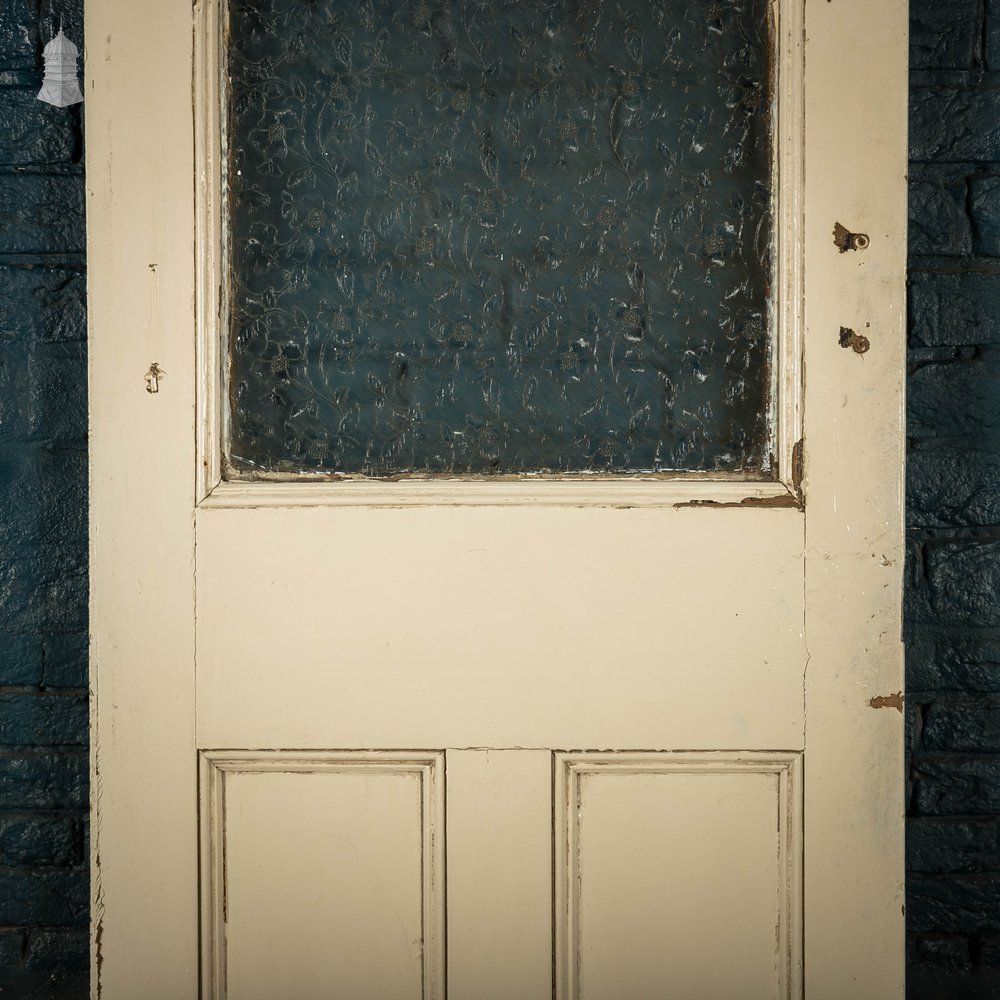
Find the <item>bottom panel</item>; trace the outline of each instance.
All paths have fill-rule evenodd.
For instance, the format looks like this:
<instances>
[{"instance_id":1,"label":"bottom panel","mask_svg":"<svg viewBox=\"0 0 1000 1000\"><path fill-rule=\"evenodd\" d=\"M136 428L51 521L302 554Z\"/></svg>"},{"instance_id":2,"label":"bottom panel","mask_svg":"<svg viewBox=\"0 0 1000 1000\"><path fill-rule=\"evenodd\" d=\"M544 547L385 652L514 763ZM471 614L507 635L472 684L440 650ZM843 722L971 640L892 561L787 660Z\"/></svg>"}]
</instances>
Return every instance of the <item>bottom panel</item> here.
<instances>
[{"instance_id":1,"label":"bottom panel","mask_svg":"<svg viewBox=\"0 0 1000 1000\"><path fill-rule=\"evenodd\" d=\"M662 996L696 1000L793 1000L801 995L801 798L798 754L601 753L556 755L556 995L559 1000L642 1000Z\"/></svg>"},{"instance_id":2,"label":"bottom panel","mask_svg":"<svg viewBox=\"0 0 1000 1000\"><path fill-rule=\"evenodd\" d=\"M314 998L340 996L358 1000L443 1000L443 754L371 754L203 753L202 757L203 901L203 996L215 1000L273 1000L280 997Z\"/></svg>"},{"instance_id":3,"label":"bottom panel","mask_svg":"<svg viewBox=\"0 0 1000 1000\"><path fill-rule=\"evenodd\" d=\"M796 1000L802 995L801 756L794 753L629 752L567 753L536 750L455 750L444 752L214 752L201 754L203 883L202 890L203 997L207 1000L322 1000L445 1000L503 1000L650 1000ZM448 912L447 990L444 936L446 899Z\"/></svg>"}]
</instances>

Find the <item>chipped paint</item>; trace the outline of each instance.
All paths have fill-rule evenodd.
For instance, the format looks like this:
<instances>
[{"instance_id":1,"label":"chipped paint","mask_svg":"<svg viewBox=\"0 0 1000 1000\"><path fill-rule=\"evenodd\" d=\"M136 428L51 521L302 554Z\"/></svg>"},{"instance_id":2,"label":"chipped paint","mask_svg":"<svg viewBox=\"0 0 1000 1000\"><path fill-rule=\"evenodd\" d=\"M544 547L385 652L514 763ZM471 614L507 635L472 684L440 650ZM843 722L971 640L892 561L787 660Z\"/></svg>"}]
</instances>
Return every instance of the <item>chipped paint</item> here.
<instances>
[{"instance_id":1,"label":"chipped paint","mask_svg":"<svg viewBox=\"0 0 1000 1000\"><path fill-rule=\"evenodd\" d=\"M868 703L870 707L875 709L894 708L901 713L903 712L903 697L902 690L893 694L884 696L876 696L870 699Z\"/></svg>"}]
</instances>

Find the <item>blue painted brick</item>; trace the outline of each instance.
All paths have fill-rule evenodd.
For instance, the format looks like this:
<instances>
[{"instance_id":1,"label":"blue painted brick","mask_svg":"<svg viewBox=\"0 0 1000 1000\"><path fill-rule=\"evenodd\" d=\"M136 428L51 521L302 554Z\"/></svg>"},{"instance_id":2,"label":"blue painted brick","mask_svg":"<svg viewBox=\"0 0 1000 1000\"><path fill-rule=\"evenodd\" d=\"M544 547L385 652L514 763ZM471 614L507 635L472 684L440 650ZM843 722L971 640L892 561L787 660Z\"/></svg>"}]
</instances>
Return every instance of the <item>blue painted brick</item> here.
<instances>
[{"instance_id":1,"label":"blue painted brick","mask_svg":"<svg viewBox=\"0 0 1000 1000\"><path fill-rule=\"evenodd\" d=\"M908 292L909 340L912 347L928 347L1000 344L1000 271L993 273L942 274L910 271Z\"/></svg>"},{"instance_id":2,"label":"blue painted brick","mask_svg":"<svg viewBox=\"0 0 1000 1000\"><path fill-rule=\"evenodd\" d=\"M41 637L34 635L0 634L0 686L33 686L41 683L43 674L43 643Z\"/></svg>"},{"instance_id":3,"label":"blue painted brick","mask_svg":"<svg viewBox=\"0 0 1000 1000\"><path fill-rule=\"evenodd\" d=\"M87 464L85 451L52 451L46 447L21 448L11 457L0 457L0 509L7 513L0 521L0 550L12 551L16 547L50 538L61 538L66 546L85 547L87 534Z\"/></svg>"},{"instance_id":4,"label":"blue painted brick","mask_svg":"<svg viewBox=\"0 0 1000 1000\"><path fill-rule=\"evenodd\" d=\"M986 15L984 33L984 60L988 69L995 71L1000 69L1000 2L996 0L987 0L986 7Z\"/></svg>"},{"instance_id":5,"label":"blue painted brick","mask_svg":"<svg viewBox=\"0 0 1000 1000\"><path fill-rule=\"evenodd\" d=\"M995 257L1000 256L1000 176L993 174L980 174L972 177L970 181L970 214L972 223L974 247L978 254ZM993 111L999 119L998 108Z\"/></svg>"},{"instance_id":6,"label":"blue painted brick","mask_svg":"<svg viewBox=\"0 0 1000 1000\"><path fill-rule=\"evenodd\" d=\"M916 814L926 816L948 816L961 815L972 816L991 815L1000 812L1000 758L995 755L974 756L941 754L916 754L911 761L911 770L914 783L914 802Z\"/></svg>"},{"instance_id":7,"label":"blue painted brick","mask_svg":"<svg viewBox=\"0 0 1000 1000\"><path fill-rule=\"evenodd\" d=\"M82 152L80 137L80 112L77 107L59 108L37 100L35 89L11 88L0 89L0 166L17 166L71 163L79 159Z\"/></svg>"},{"instance_id":8,"label":"blue painted brick","mask_svg":"<svg viewBox=\"0 0 1000 1000\"><path fill-rule=\"evenodd\" d=\"M910 0L910 65L916 69L967 69L973 66L979 34L979 0Z\"/></svg>"},{"instance_id":9,"label":"blue painted brick","mask_svg":"<svg viewBox=\"0 0 1000 1000\"><path fill-rule=\"evenodd\" d=\"M908 879L906 888L907 928L913 932L965 932L969 930L988 931L1000 931L1000 876L992 878L983 876L927 876L916 874Z\"/></svg>"},{"instance_id":10,"label":"blue painted brick","mask_svg":"<svg viewBox=\"0 0 1000 1000\"><path fill-rule=\"evenodd\" d=\"M23 399L28 432L33 438L59 442L82 442L86 439L87 385L87 361L81 345L49 345L34 351L28 361L27 369L28 387Z\"/></svg>"},{"instance_id":11,"label":"blue painted brick","mask_svg":"<svg viewBox=\"0 0 1000 1000\"><path fill-rule=\"evenodd\" d=\"M20 930L1 930L0 935L0 968L16 966L21 965L26 949L26 934Z\"/></svg>"},{"instance_id":12,"label":"blue painted brick","mask_svg":"<svg viewBox=\"0 0 1000 1000\"><path fill-rule=\"evenodd\" d=\"M80 175L13 174L0 176L0 253L30 254L41 253L81 253L85 251L84 192Z\"/></svg>"},{"instance_id":13,"label":"blue painted brick","mask_svg":"<svg viewBox=\"0 0 1000 1000\"><path fill-rule=\"evenodd\" d=\"M937 438L968 437L970 446L992 444L1000 451L1000 407L996 388L1000 382L1000 348L986 347L952 356L917 360L907 382L907 434L910 439L921 442Z\"/></svg>"},{"instance_id":14,"label":"blue painted brick","mask_svg":"<svg viewBox=\"0 0 1000 1000\"><path fill-rule=\"evenodd\" d=\"M21 550L7 553L8 560L0 563L0 630L20 633L43 632L65 633L84 631L87 627L87 558L85 552L61 546L58 541L48 541L43 544L27 546Z\"/></svg>"},{"instance_id":15,"label":"blue painted brick","mask_svg":"<svg viewBox=\"0 0 1000 1000\"><path fill-rule=\"evenodd\" d=\"M906 615L909 622L980 628L1000 627L1000 541L979 541L970 539L938 541L928 544L923 559L924 574L917 580L911 579L906 595Z\"/></svg>"},{"instance_id":16,"label":"blue painted brick","mask_svg":"<svg viewBox=\"0 0 1000 1000\"><path fill-rule=\"evenodd\" d=\"M0 746L12 747L37 746L86 746L88 730L88 706L86 698L78 695L29 692L21 693L0 694Z\"/></svg>"},{"instance_id":17,"label":"blue painted brick","mask_svg":"<svg viewBox=\"0 0 1000 1000\"><path fill-rule=\"evenodd\" d=\"M967 936L959 934L923 934L909 936L907 942L908 962L938 970L970 972L972 968L971 946Z\"/></svg>"},{"instance_id":18,"label":"blue painted brick","mask_svg":"<svg viewBox=\"0 0 1000 1000\"><path fill-rule=\"evenodd\" d=\"M76 632L59 635L50 635L45 637L43 644L41 684L47 688L86 688L88 681L88 651L89 637L87 632Z\"/></svg>"},{"instance_id":19,"label":"blue painted brick","mask_svg":"<svg viewBox=\"0 0 1000 1000\"><path fill-rule=\"evenodd\" d=\"M89 882L87 871L83 867L75 869L34 869L0 868L0 925L79 925L86 922L88 910Z\"/></svg>"},{"instance_id":20,"label":"blue painted brick","mask_svg":"<svg viewBox=\"0 0 1000 1000\"><path fill-rule=\"evenodd\" d=\"M923 747L928 750L1000 752L1000 699L979 696L974 699L958 699L953 697L933 702L926 708L922 732Z\"/></svg>"},{"instance_id":21,"label":"blue painted brick","mask_svg":"<svg viewBox=\"0 0 1000 1000\"><path fill-rule=\"evenodd\" d=\"M1000 694L1000 638L989 635L982 635L977 631L909 628L906 637L906 655L907 687L910 692L954 693L958 692Z\"/></svg>"},{"instance_id":22,"label":"blue painted brick","mask_svg":"<svg viewBox=\"0 0 1000 1000\"><path fill-rule=\"evenodd\" d=\"M912 448L907 456L906 479L907 523L912 527L970 527L1000 525L1000 450L936 448L929 447L920 449Z\"/></svg>"},{"instance_id":23,"label":"blue painted brick","mask_svg":"<svg viewBox=\"0 0 1000 1000\"><path fill-rule=\"evenodd\" d=\"M17 752L0 752L0 808L21 809L27 808L50 809L82 809L88 806L88 756L83 752L56 753L39 751Z\"/></svg>"},{"instance_id":24,"label":"blue painted brick","mask_svg":"<svg viewBox=\"0 0 1000 1000\"><path fill-rule=\"evenodd\" d=\"M23 442L34 439L83 445L86 435L87 368L84 345L54 343L29 347L22 345L7 345L0 347L0 442Z\"/></svg>"},{"instance_id":25,"label":"blue painted brick","mask_svg":"<svg viewBox=\"0 0 1000 1000\"><path fill-rule=\"evenodd\" d=\"M86 335L86 288L85 275L77 269L31 266L0 266L0 341L8 340L26 343L33 341L82 341Z\"/></svg>"},{"instance_id":26,"label":"blue painted brick","mask_svg":"<svg viewBox=\"0 0 1000 1000\"><path fill-rule=\"evenodd\" d=\"M26 969L53 971L86 970L89 964L89 934L86 928L48 928L29 931L25 964Z\"/></svg>"},{"instance_id":27,"label":"blue painted brick","mask_svg":"<svg viewBox=\"0 0 1000 1000\"><path fill-rule=\"evenodd\" d=\"M910 255L933 255L956 256L971 254L972 249L971 223L965 211L969 168L911 165L909 184L909 239L908 250Z\"/></svg>"},{"instance_id":28,"label":"blue painted brick","mask_svg":"<svg viewBox=\"0 0 1000 1000\"><path fill-rule=\"evenodd\" d=\"M81 864L83 860L82 851L83 840L81 822L78 817L47 814L0 814L0 866L54 865L67 867Z\"/></svg>"},{"instance_id":29,"label":"blue painted brick","mask_svg":"<svg viewBox=\"0 0 1000 1000\"><path fill-rule=\"evenodd\" d=\"M58 28L59 17L63 17L65 33L83 50L83 0L62 0L58 5L51 3L42 3L38 0L3 0L3 15L0 19L0 69L27 69L40 68L40 50Z\"/></svg>"},{"instance_id":30,"label":"blue painted brick","mask_svg":"<svg viewBox=\"0 0 1000 1000\"><path fill-rule=\"evenodd\" d=\"M927 86L910 85L910 162L932 162L993 161L1000 160L1000 120L997 115L998 90L978 84L978 80L953 86L941 84Z\"/></svg>"},{"instance_id":31,"label":"blue painted brick","mask_svg":"<svg viewBox=\"0 0 1000 1000\"><path fill-rule=\"evenodd\" d=\"M980 819L964 818L912 818L907 822L906 839L906 861L908 871L930 874L987 873L1000 871L1000 818L994 816Z\"/></svg>"}]
</instances>

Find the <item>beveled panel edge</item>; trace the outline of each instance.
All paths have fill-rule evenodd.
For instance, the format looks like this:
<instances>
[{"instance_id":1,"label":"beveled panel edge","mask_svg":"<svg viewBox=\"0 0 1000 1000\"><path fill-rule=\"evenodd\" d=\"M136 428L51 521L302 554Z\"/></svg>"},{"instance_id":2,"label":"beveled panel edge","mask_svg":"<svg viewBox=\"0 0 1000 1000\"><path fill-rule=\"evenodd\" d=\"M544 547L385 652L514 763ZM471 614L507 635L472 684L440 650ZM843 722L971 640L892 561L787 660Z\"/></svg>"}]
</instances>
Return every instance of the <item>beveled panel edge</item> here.
<instances>
[{"instance_id":1,"label":"beveled panel edge","mask_svg":"<svg viewBox=\"0 0 1000 1000\"><path fill-rule=\"evenodd\" d=\"M778 839L780 892L782 900L777 943L781 956L779 970L784 980L776 984L779 1000L802 1000L804 987L803 950L804 883L803 878L803 753L787 751L641 751L605 751L597 752L553 752L553 844L554 1000L579 1000L576 921L578 874L574 862L578 832L578 780L581 775L603 773L772 774L778 778Z\"/></svg>"},{"instance_id":2,"label":"beveled panel edge","mask_svg":"<svg viewBox=\"0 0 1000 1000\"><path fill-rule=\"evenodd\" d=\"M783 483L716 480L639 479L629 480L613 479L589 481L546 479L492 482L455 479L410 480L402 483L354 479L337 482L220 482L198 505L204 509L320 507L512 506L649 507L801 507L796 496Z\"/></svg>"},{"instance_id":3,"label":"beveled panel edge","mask_svg":"<svg viewBox=\"0 0 1000 1000\"><path fill-rule=\"evenodd\" d=\"M392 774L419 774L421 782L422 855L421 859L423 947L423 1000L446 1000L445 829L445 755L443 751L321 751L199 750L199 831L201 867L199 898L200 922L201 1000L226 1000L226 927L225 782L227 774L382 772Z\"/></svg>"},{"instance_id":4,"label":"beveled panel edge","mask_svg":"<svg viewBox=\"0 0 1000 1000\"><path fill-rule=\"evenodd\" d=\"M225 72L224 53L226 0L197 0L194 10L194 111L196 252L197 430L196 504L217 507L480 505L654 506L738 504L744 499L777 501L776 506L802 506L801 482L804 374L803 370L805 74L804 62L805 0L769 0L776 47L773 148L775 251L773 313L776 331L773 424L775 479L744 481L744 492L736 498L726 478L712 478L710 473L609 477L596 494L569 479L556 481L563 491L547 488L540 499L530 476L501 484L442 478L431 482L414 478L392 483L361 477L304 477L300 480L224 480L223 440L229 429L224 380L227 366L224 349L226 305L223 288L228 256L225 242L223 174ZM656 486L636 489L636 480Z\"/></svg>"}]
</instances>

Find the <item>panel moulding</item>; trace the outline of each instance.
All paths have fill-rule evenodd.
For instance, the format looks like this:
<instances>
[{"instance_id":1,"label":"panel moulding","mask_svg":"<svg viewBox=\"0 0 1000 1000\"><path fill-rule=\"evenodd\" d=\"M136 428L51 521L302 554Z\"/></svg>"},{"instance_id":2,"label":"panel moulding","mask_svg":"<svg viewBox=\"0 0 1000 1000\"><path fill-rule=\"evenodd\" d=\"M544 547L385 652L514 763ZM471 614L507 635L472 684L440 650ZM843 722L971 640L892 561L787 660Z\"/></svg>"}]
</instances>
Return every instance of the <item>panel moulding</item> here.
<instances>
[{"instance_id":1,"label":"panel moulding","mask_svg":"<svg viewBox=\"0 0 1000 1000\"><path fill-rule=\"evenodd\" d=\"M802 754L790 752L611 752L555 753L553 761L554 815L555 1000L579 1000L581 994L580 971L580 889L582 873L579 863L579 837L582 817L580 787L583 777L675 774L692 775L773 776L777 790L775 837L778 878L776 890L779 903L775 997L784 1000L801 1000L803 993L803 893Z\"/></svg>"},{"instance_id":2,"label":"panel moulding","mask_svg":"<svg viewBox=\"0 0 1000 1000\"><path fill-rule=\"evenodd\" d=\"M421 794L422 860L423 992L424 1000L445 1000L444 757L443 752L343 751L272 751L204 750L199 752L201 883L200 887L202 996L206 1000L226 1000L226 939L227 909L226 862L226 783L229 776L241 774L323 774L376 772L383 775L417 775L420 780Z\"/></svg>"}]
</instances>

